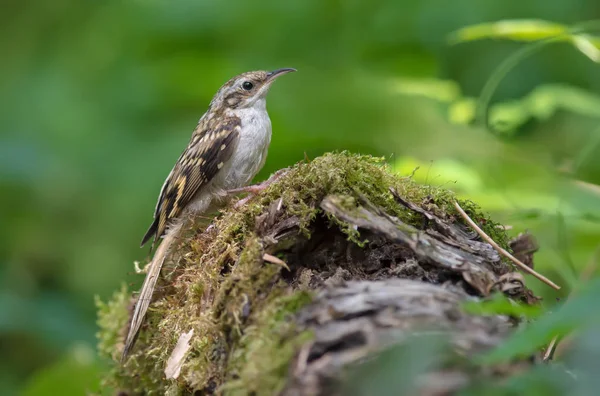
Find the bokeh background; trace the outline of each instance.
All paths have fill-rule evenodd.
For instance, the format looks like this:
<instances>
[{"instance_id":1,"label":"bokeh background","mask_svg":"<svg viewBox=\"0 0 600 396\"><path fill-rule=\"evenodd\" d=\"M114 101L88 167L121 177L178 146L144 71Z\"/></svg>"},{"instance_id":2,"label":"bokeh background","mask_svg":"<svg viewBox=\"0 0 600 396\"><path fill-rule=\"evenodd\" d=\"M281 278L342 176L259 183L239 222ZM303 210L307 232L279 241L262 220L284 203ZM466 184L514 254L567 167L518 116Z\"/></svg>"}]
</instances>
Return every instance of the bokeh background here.
<instances>
[{"instance_id":1,"label":"bokeh background","mask_svg":"<svg viewBox=\"0 0 600 396\"><path fill-rule=\"evenodd\" d=\"M95 354L95 296L106 299L124 283L135 290L143 279L133 274L133 261L147 259L147 249L139 250L139 242L151 220L158 191L215 91L230 77L247 70L295 67L300 72L282 77L272 88L268 102L274 133L267 163L259 179L279 168L336 149L386 156L396 171L406 176L418 167L413 177L420 182L443 185L477 202L496 219L512 227L513 236L528 228L541 242L535 268L565 286L557 295L533 278L527 280L548 307L568 293L600 244L600 65L594 62L593 40L579 48L563 40L521 58L493 91L488 129L475 121L477 99L502 62L531 43L528 35L453 42L451 32L474 24L517 19L541 19L571 26L600 16L598 0L402 0L348 1L326 0L268 1L166 0L93 1L55 0L51 2L5 0L0 15L0 293L0 395L76 395L99 391L99 374L108 367Z\"/></svg>"}]
</instances>

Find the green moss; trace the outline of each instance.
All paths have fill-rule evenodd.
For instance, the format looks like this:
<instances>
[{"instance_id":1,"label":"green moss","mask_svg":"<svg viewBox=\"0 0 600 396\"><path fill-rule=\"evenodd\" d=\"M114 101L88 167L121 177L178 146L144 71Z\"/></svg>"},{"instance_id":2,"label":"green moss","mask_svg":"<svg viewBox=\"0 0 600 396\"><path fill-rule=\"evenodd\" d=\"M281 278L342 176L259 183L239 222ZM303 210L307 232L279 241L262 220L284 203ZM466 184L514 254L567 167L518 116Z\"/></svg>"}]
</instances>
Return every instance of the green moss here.
<instances>
[{"instance_id":1,"label":"green moss","mask_svg":"<svg viewBox=\"0 0 600 396\"><path fill-rule=\"evenodd\" d=\"M289 368L289 363L301 345L313 337L309 332L297 332L293 322L293 315L312 300L312 294L305 291L297 291L291 294L279 293L270 297L264 307L251 318L250 325L245 328L244 334L238 341L230 357L230 362L227 368L228 374L226 383L220 388L225 394L233 395L244 394L265 395L278 394L284 386Z\"/></svg>"},{"instance_id":2,"label":"green moss","mask_svg":"<svg viewBox=\"0 0 600 396\"><path fill-rule=\"evenodd\" d=\"M128 317L128 310L129 294L125 285L122 285L121 289L114 292L112 298L106 303L102 302L99 297L96 297L95 302L98 313L98 326L103 330L97 333L98 343L98 351L102 356L109 357L116 360L118 357L119 344L122 343L121 335L123 326L127 323Z\"/></svg>"},{"instance_id":3,"label":"green moss","mask_svg":"<svg viewBox=\"0 0 600 396\"><path fill-rule=\"evenodd\" d=\"M102 302L99 298L96 298L96 304L98 311L98 325L101 330L97 333L99 354L103 357L111 359L117 363L120 359L126 327L128 325L129 313L130 296L125 285L123 285L120 290L116 291L107 303ZM118 390L121 389L127 389L139 393L146 389L156 389L159 385L159 381L151 377L141 376L131 376L129 370L119 365L114 365L102 381L102 387ZM137 370L144 372L152 370L155 363L151 360L141 362L143 365L137 363ZM140 334L141 342L147 342L148 334ZM153 322L150 317L149 324Z\"/></svg>"},{"instance_id":4,"label":"green moss","mask_svg":"<svg viewBox=\"0 0 600 396\"><path fill-rule=\"evenodd\" d=\"M422 227L423 216L398 204L388 190L391 186L405 199L423 207L441 217L461 220L453 206L454 194L450 191L420 185L391 173L381 158L342 153L324 155L308 163L298 164L258 196L239 209L228 208L206 232L190 232L190 237L183 242L170 263L166 263L157 290L161 291L152 304L135 348L124 366L118 363L127 321L129 298L125 289L117 292L108 304L99 303L99 348L101 353L115 361L114 369L107 375L106 382L116 388L151 394L175 393L219 388L228 393L237 394L243 389L268 394L278 391L285 381L289 361L307 334L298 334L289 317L310 300L310 294L292 288L279 276L283 267L263 262L263 244L255 232L255 219L276 201L281 203L283 217L292 216L298 217L302 233L310 238L310 224L321 211L318 204L328 194L345 195L350 208L364 197L390 214L416 227ZM163 371L168 357L181 334L194 328L190 351L177 380L165 380ZM461 201L461 205L497 242L506 248L506 237L503 231L481 213L473 202ZM358 232L338 219L330 216L329 221L347 234L349 239L359 244L363 242Z\"/></svg>"}]
</instances>

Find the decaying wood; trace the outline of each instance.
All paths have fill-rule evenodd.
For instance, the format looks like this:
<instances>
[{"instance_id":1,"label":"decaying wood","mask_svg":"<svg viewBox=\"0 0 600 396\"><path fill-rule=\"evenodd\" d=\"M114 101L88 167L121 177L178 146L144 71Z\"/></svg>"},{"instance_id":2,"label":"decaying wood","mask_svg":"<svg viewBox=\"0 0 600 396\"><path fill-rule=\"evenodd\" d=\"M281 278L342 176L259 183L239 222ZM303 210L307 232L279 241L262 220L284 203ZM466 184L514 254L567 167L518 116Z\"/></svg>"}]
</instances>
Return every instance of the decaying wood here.
<instances>
[{"instance_id":1,"label":"decaying wood","mask_svg":"<svg viewBox=\"0 0 600 396\"><path fill-rule=\"evenodd\" d=\"M460 304L471 298L458 287L437 285L401 279L390 279L383 281L350 281L326 288L320 292L315 302L299 315L298 321L302 328L310 328L314 333L314 338L293 362L292 377L284 395L299 395L324 394L323 387L344 383L343 368L375 354L420 331L433 330L444 333L454 348L464 356L470 356L498 345L510 332L512 325L507 318L498 316L490 317L471 316L461 311ZM459 370L444 370L428 374L427 385L444 384L445 395L467 384L469 375ZM431 394L428 385L420 389L420 394ZM447 374L453 372L454 381L448 381Z\"/></svg>"},{"instance_id":2,"label":"decaying wood","mask_svg":"<svg viewBox=\"0 0 600 396\"><path fill-rule=\"evenodd\" d=\"M288 396L349 394L343 390L351 379L347 371L361 366L414 337L436 334L448 342L444 353L466 360L495 347L513 333L519 317L469 315L463 308L464 302L480 302L495 293L501 293L513 300L534 305L538 300L525 285L523 275L454 210L451 203L432 198L428 190L417 199L409 192L402 197L403 184L387 183L369 195L371 201L348 182L342 189L319 188L301 196L302 186L285 195L282 188L266 199L250 198L233 206L207 229L194 229L195 233L168 265L169 272L161 278L164 292L154 301L159 312L145 329L147 354L141 349L124 372L123 391L136 390L164 393L165 389L177 390L184 394L221 394L234 388L240 394L271 395L260 388L245 389L264 382ZM449 395L482 378L503 378L528 367L533 363L528 359L490 368L457 364L440 356L440 364L410 380L415 383L414 393L420 395ZM516 257L531 269L537 244L525 233L510 243ZM313 296L281 315L278 298L303 295ZM294 325L278 333L270 320L273 311ZM342 177L326 169L316 186L326 186ZM226 234L231 219L244 219L243 232ZM282 364L274 367L266 363L281 350L289 351ZM253 358L273 338L264 361L253 367ZM298 167L280 180L286 181L288 177L315 177ZM339 155L312 161L351 161L351 157ZM155 376L147 380L141 376L139 366ZM275 381L261 381L261 376L275 376ZM474 215L472 221L483 225L483 220ZM243 211L254 204L257 211ZM491 235L495 229L484 227ZM337 172L353 169L340 167ZM305 332L312 334L303 341Z\"/></svg>"},{"instance_id":3,"label":"decaying wood","mask_svg":"<svg viewBox=\"0 0 600 396\"><path fill-rule=\"evenodd\" d=\"M533 303L537 300L524 285L523 277L503 262L495 249L460 224L446 221L405 200L392 191L398 201L430 222L424 229L418 229L390 216L364 199L358 207L346 207L344 197L327 196L320 205L324 211L356 227L369 241L363 252L364 261L357 265L367 271L355 281L358 272L350 262L357 253L352 246L330 237L325 242L302 245L292 263L298 282L320 290L315 301L299 313L296 319L300 329L313 331L314 339L304 345L291 364L289 380L283 395L314 395L337 394L345 382L344 369L384 350L411 335L434 330L446 335L458 355L468 357L495 347L512 332L514 323L510 318L499 316L472 316L461 310L461 303L499 291L522 301ZM473 374L457 368L449 367L429 373L419 381L418 395L450 394L468 384ZM277 243L295 234L293 217L276 224L267 214L260 223L265 229L265 237L275 246L298 246L297 236L294 243ZM387 268L368 268L381 260L394 262ZM327 254L336 264L324 267L318 262ZM339 250L345 250L346 258L338 261ZM525 363L516 361L514 370L520 370ZM274 250L287 251L293 257L288 248Z\"/></svg>"},{"instance_id":4,"label":"decaying wood","mask_svg":"<svg viewBox=\"0 0 600 396\"><path fill-rule=\"evenodd\" d=\"M349 223L383 236L390 241L407 246L414 252L418 261L440 267L462 276L465 281L474 288L483 296L487 296L494 290L500 290L502 282L506 280L501 278L502 272L496 274L494 269L500 268L500 255L488 244L470 239L456 227L446 225L437 229L441 234L437 238L431 235L437 233L433 229L424 232L389 216L367 202L362 206L352 211L345 210L336 197L328 197L323 200L321 206L324 210ZM442 221L436 221L437 226ZM524 289L517 292L523 293Z\"/></svg>"},{"instance_id":5,"label":"decaying wood","mask_svg":"<svg viewBox=\"0 0 600 396\"><path fill-rule=\"evenodd\" d=\"M510 247L515 257L529 267L533 269L533 258L534 254L539 250L539 246L535 238L529 233L525 232L520 234L509 242Z\"/></svg>"}]
</instances>

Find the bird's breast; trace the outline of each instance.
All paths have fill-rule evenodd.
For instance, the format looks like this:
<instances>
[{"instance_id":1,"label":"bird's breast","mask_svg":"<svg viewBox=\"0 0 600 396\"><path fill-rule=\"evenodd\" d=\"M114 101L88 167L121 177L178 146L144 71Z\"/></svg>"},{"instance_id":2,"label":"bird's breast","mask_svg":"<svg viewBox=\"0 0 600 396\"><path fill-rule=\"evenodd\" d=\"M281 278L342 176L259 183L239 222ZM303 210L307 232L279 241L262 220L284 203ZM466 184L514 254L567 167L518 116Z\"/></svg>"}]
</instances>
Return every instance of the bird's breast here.
<instances>
[{"instance_id":1,"label":"bird's breast","mask_svg":"<svg viewBox=\"0 0 600 396\"><path fill-rule=\"evenodd\" d=\"M239 141L233 154L230 161L230 165L226 171L225 180L225 189L230 189L242 187L248 184L260 170L265 162L271 138L271 123L268 115L266 111L259 111L252 109L245 109L236 114L241 120Z\"/></svg>"}]
</instances>

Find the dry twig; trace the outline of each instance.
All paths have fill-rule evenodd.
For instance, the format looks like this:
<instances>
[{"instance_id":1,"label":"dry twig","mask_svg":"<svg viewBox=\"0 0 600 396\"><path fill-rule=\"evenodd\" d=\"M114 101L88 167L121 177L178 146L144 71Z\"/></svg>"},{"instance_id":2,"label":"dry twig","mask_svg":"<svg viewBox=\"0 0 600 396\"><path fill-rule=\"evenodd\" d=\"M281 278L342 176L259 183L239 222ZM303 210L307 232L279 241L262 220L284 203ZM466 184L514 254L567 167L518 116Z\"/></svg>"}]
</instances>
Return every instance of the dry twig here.
<instances>
[{"instance_id":1,"label":"dry twig","mask_svg":"<svg viewBox=\"0 0 600 396\"><path fill-rule=\"evenodd\" d=\"M498 253L509 259L522 270L532 275L556 290L560 290L560 286L559 286L547 278L530 268L500 246L479 227L460 206L455 200L454 205L457 210L465 220L480 236L483 239L498 251Z\"/></svg>"}]
</instances>

